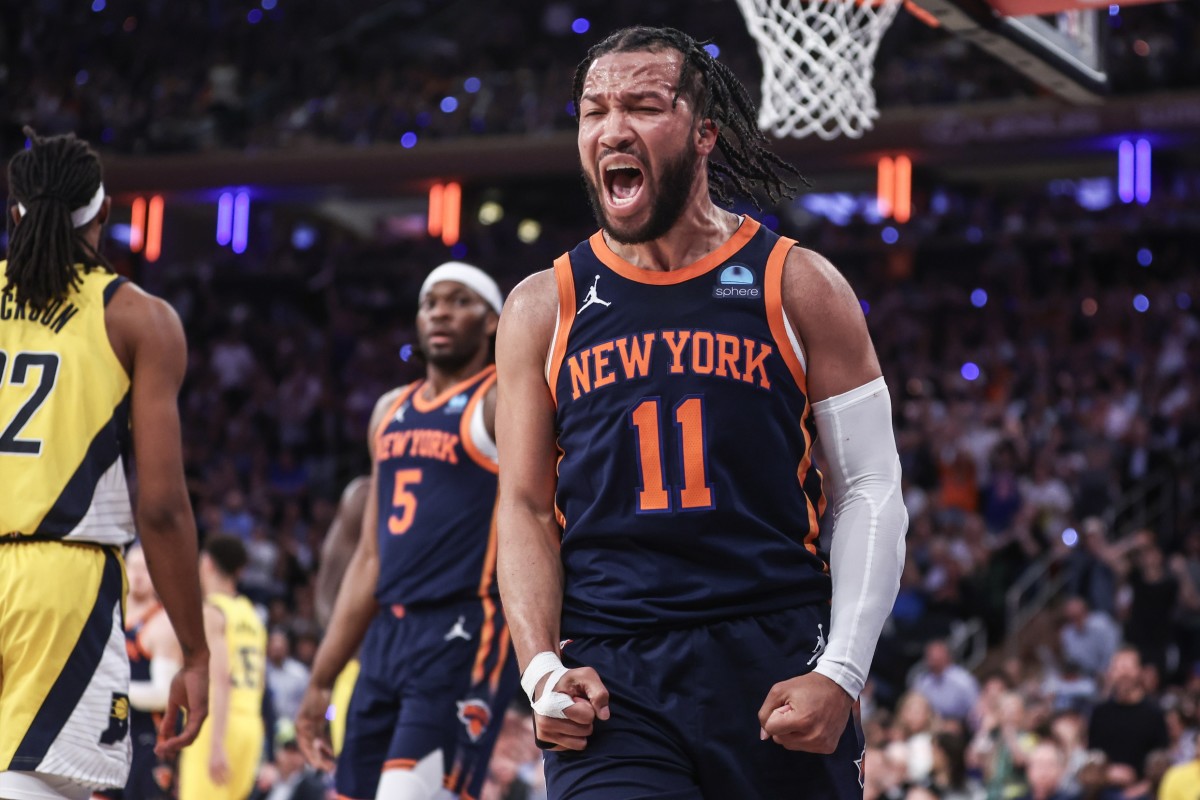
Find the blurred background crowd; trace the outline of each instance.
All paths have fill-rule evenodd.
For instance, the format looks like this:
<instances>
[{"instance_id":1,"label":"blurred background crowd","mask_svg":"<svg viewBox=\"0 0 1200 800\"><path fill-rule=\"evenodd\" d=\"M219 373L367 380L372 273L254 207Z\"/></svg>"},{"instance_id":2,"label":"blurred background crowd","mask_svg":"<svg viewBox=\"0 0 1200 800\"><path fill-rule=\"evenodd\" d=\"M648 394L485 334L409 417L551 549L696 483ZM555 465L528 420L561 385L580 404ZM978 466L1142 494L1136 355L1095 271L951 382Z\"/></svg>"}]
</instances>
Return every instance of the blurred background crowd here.
<instances>
[{"instance_id":1,"label":"blurred background crowd","mask_svg":"<svg viewBox=\"0 0 1200 800\"><path fill-rule=\"evenodd\" d=\"M197 0L40 0L36 3L6 4L2 19L17 35L0 40L0 124L9 150L24 123L46 130L70 130L120 152L157 153L214 149L293 147L322 142L361 145L379 142L501 134L537 135L573 127L569 77L580 59L581 42L632 21L676 26L712 43L756 96L760 69L756 52L735 3L720 0L674 3L658 0L577 1L511 0L478 13L473 0L347 0L333 4L309 0L264 0L259 4ZM876 61L878 101L883 108L963 103L1045 94L1010 68L902 13L886 36ZM1200 84L1200 32L1196 18L1182 10L1183 2L1128 8L1105 22L1111 33L1107 48L1117 94Z\"/></svg>"}]
</instances>

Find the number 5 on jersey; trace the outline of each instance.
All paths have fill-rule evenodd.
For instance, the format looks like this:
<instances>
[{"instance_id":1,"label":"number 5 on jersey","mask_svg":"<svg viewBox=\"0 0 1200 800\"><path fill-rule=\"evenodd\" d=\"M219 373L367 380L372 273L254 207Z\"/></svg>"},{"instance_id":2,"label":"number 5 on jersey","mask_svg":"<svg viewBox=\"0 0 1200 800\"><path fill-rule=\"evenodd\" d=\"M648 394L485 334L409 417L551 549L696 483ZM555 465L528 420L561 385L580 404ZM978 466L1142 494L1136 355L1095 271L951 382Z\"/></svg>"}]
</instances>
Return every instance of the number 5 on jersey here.
<instances>
[{"instance_id":1,"label":"number 5 on jersey","mask_svg":"<svg viewBox=\"0 0 1200 800\"><path fill-rule=\"evenodd\" d=\"M418 503L417 498L410 489L420 483L422 479L422 469L405 469L396 471L392 503L393 510L388 520L388 531L394 535L401 535L407 532L412 526Z\"/></svg>"},{"instance_id":2,"label":"number 5 on jersey","mask_svg":"<svg viewBox=\"0 0 1200 800\"><path fill-rule=\"evenodd\" d=\"M714 505L712 488L708 485L706 458L707 449L703 399L698 396L689 396L675 406L673 416L678 437L680 459L682 463L683 486L679 490L678 510L686 511L711 509ZM638 514L672 511L672 493L666 486L666 474L663 455L663 437L660 424L660 399L653 397L642 400L630 413L630 425L636 431L641 487L637 490L636 507Z\"/></svg>"}]
</instances>

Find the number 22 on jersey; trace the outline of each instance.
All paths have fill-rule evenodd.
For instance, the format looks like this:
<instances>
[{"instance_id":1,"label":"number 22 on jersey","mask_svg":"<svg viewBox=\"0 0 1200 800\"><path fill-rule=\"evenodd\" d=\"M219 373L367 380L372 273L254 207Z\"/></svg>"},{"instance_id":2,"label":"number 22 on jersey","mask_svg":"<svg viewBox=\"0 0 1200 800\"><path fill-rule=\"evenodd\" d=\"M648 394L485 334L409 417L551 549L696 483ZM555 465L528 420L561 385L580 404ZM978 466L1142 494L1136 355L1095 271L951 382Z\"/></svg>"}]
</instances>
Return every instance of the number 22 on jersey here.
<instances>
[{"instance_id":1,"label":"number 22 on jersey","mask_svg":"<svg viewBox=\"0 0 1200 800\"><path fill-rule=\"evenodd\" d=\"M18 352L13 356L11 373L6 380L10 386L22 386L28 381L30 368L40 370L39 384L28 400L22 406L10 421L0 420L0 454L40 456L43 444L41 440L19 438L19 434L28 424L55 388L61 357L55 353ZM9 357L5 351L0 350L0 390L4 387Z\"/></svg>"},{"instance_id":2,"label":"number 22 on jersey","mask_svg":"<svg viewBox=\"0 0 1200 800\"><path fill-rule=\"evenodd\" d=\"M635 431L641 484L636 493L636 508L638 513L655 513L672 511L674 490L667 487L661 419L661 401L656 396L642 399L630 412L630 426ZM678 510L685 511L710 509L714 507L713 492L707 478L707 446L704 417L704 404L701 396L688 396L675 406L672 414L678 440L678 450L682 464L683 486L678 489Z\"/></svg>"}]
</instances>

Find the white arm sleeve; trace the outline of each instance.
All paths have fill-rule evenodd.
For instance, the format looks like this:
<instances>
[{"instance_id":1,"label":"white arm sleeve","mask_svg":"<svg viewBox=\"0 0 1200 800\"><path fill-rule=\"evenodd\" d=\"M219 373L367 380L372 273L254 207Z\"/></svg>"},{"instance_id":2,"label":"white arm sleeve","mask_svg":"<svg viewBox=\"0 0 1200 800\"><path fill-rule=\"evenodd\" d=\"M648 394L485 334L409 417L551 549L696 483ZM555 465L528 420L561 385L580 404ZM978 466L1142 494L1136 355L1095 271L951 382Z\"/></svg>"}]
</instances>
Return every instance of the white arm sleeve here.
<instances>
[{"instance_id":1,"label":"white arm sleeve","mask_svg":"<svg viewBox=\"0 0 1200 800\"><path fill-rule=\"evenodd\" d=\"M902 500L900 464L892 428L891 401L883 377L848 392L812 405L824 458L826 483L831 521L830 570L833 584L831 628L826 648L815 669L857 698L864 685L880 633L897 597L904 560L908 516Z\"/></svg>"},{"instance_id":2,"label":"white arm sleeve","mask_svg":"<svg viewBox=\"0 0 1200 800\"><path fill-rule=\"evenodd\" d=\"M150 661L150 681L130 681L129 700L131 706L139 711L156 712L163 711L167 705L171 682L181 665L170 659L155 657Z\"/></svg>"}]
</instances>

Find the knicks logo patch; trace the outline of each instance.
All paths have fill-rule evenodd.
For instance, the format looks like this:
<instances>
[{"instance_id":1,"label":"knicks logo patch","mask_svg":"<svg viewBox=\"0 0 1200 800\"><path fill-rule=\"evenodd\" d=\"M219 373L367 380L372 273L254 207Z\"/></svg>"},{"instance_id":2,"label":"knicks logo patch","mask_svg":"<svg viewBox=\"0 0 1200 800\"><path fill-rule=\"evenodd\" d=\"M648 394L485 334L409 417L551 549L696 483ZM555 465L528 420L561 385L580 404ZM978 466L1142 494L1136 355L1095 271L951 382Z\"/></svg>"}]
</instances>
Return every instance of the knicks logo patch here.
<instances>
[{"instance_id":1,"label":"knicks logo patch","mask_svg":"<svg viewBox=\"0 0 1200 800\"><path fill-rule=\"evenodd\" d=\"M491 716L491 711L487 704L478 698L457 702L459 721L463 723L472 742L476 742L486 732Z\"/></svg>"},{"instance_id":2,"label":"knicks logo patch","mask_svg":"<svg viewBox=\"0 0 1200 800\"><path fill-rule=\"evenodd\" d=\"M109 716L108 727L100 736L99 743L105 745L111 745L121 741L128 735L129 727L129 715L130 709L128 695L121 693L113 693Z\"/></svg>"}]
</instances>

